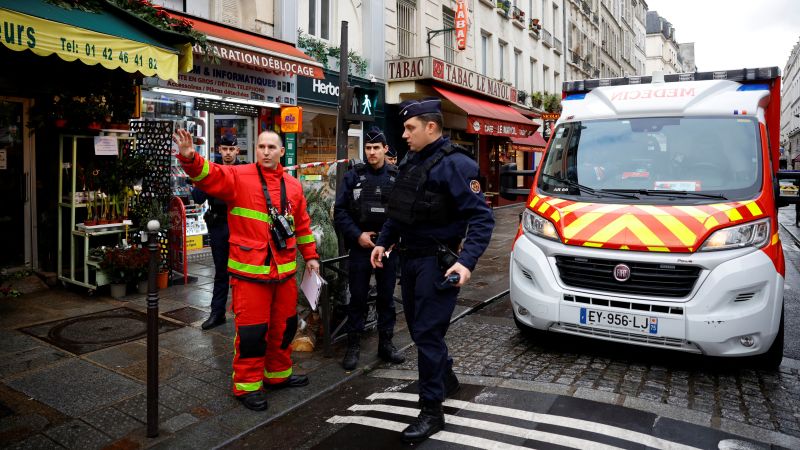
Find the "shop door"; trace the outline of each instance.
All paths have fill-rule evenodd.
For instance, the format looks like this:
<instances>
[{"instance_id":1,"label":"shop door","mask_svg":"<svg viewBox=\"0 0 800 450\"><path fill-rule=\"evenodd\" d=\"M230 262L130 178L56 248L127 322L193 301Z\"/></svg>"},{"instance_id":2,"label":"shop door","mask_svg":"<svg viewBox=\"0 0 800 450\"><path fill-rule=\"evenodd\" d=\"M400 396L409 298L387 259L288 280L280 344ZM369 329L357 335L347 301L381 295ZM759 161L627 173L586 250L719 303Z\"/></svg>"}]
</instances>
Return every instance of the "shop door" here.
<instances>
[{"instance_id":1,"label":"shop door","mask_svg":"<svg viewBox=\"0 0 800 450\"><path fill-rule=\"evenodd\" d=\"M251 163L255 161L254 153L257 136L255 133L255 122L252 117L230 115L214 114L213 119L214 147L209 147L209 154L214 162L218 162L219 155L216 151L216 146L219 140L224 136L230 137L235 136L240 150L238 157L240 162Z\"/></svg>"},{"instance_id":2,"label":"shop door","mask_svg":"<svg viewBox=\"0 0 800 450\"><path fill-rule=\"evenodd\" d=\"M27 154L26 150L27 140L23 122L24 102L0 97L0 191L4 197L0 205L0 244L4 248L0 253L0 268L31 266L30 225L30 190L26 160Z\"/></svg>"}]
</instances>

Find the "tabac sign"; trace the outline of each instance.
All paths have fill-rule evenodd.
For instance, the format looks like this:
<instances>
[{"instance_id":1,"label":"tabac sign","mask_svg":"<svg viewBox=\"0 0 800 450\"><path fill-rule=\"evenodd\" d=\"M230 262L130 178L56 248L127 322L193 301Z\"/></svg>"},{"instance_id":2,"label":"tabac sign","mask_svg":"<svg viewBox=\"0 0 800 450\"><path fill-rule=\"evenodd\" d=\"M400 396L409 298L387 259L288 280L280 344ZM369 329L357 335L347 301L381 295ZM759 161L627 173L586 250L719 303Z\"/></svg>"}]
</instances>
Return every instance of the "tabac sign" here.
<instances>
[{"instance_id":1,"label":"tabac sign","mask_svg":"<svg viewBox=\"0 0 800 450\"><path fill-rule=\"evenodd\" d=\"M468 10L466 0L457 0L455 15L455 36L457 50L465 50L467 45L467 34L468 22L467 18Z\"/></svg>"},{"instance_id":2,"label":"tabac sign","mask_svg":"<svg viewBox=\"0 0 800 450\"><path fill-rule=\"evenodd\" d=\"M517 97L517 91L513 86L485 76L465 68L451 64L439 59L431 57L418 57L387 61L387 82L413 80L431 79L478 93L484 95L502 100L508 103L516 103Z\"/></svg>"}]
</instances>

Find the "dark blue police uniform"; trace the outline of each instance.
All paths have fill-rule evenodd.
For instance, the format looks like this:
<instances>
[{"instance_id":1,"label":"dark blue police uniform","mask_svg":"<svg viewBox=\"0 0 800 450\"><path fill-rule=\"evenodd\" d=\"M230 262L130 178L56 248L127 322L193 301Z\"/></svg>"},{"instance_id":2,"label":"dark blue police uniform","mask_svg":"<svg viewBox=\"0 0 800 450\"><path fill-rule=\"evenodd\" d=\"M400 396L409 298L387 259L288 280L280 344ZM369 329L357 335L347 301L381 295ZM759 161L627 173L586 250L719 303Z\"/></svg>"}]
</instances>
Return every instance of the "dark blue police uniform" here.
<instances>
[{"instance_id":1,"label":"dark blue police uniform","mask_svg":"<svg viewBox=\"0 0 800 450\"><path fill-rule=\"evenodd\" d=\"M398 170L396 166L384 162L377 170L369 164L359 162L343 176L343 188L338 190L334 210L336 228L342 234L349 252L348 265L348 278L351 297L347 309L347 321L344 328L348 336L348 349L342 364L346 370L354 370L358 360L360 347L360 335L364 329L370 281L373 270L370 260L372 248L363 248L358 241L363 232L379 233L386 219L386 198L394 183ZM376 304L378 319L379 344L378 355L388 362L401 363L406 359L396 349L391 342L396 320L393 292L396 283L397 255L393 253L386 261L383 268L374 269L377 295ZM374 127L365 134L365 143L386 145L385 136L380 129Z\"/></svg>"},{"instance_id":2,"label":"dark blue police uniform","mask_svg":"<svg viewBox=\"0 0 800 450\"><path fill-rule=\"evenodd\" d=\"M350 205L354 200L354 189L360 197L364 189L373 186L385 186L390 183L389 164L385 164L377 171L367 164L362 164L361 168L354 168L347 172L343 179L343 188L337 194L334 210L336 227L342 234L349 250L348 267L351 300L348 306L348 320L345 326L347 333L362 332L364 328L364 320L370 280L373 270L370 261L371 248L363 248L358 243L358 239L362 232L380 232L386 214L382 214L383 220L372 222L360 222ZM392 332L395 324L395 311L393 299L397 259L396 255L391 255L382 269L375 269L377 297L378 330Z\"/></svg>"},{"instance_id":3,"label":"dark blue police uniform","mask_svg":"<svg viewBox=\"0 0 800 450\"><path fill-rule=\"evenodd\" d=\"M457 255L457 261L472 271L490 242L494 221L491 210L487 205L478 184L479 170L477 163L461 149L454 148L448 137L441 137L418 152L410 151L400 165L400 172L389 202L389 218L382 229L376 245L386 248L397 242L400 255L402 292L404 311L411 335L418 349L420 401L441 404L447 394L446 384L452 365L444 338L449 326L459 289L451 286L441 290L437 287L443 279L444 273L456 259L448 260L441 250L444 246ZM439 102L426 105L424 101L416 104L408 103L404 111L411 111L407 118L430 112L439 112ZM413 189L414 182L422 185L421 193L410 204L402 205L403 200ZM457 253L460 244L465 237L461 251Z\"/></svg>"},{"instance_id":4,"label":"dark blue police uniform","mask_svg":"<svg viewBox=\"0 0 800 450\"><path fill-rule=\"evenodd\" d=\"M208 229L210 245L215 269L214 282L209 319L203 323L203 329L207 329L225 322L225 312L229 288L229 275L227 270L229 254L229 229L227 221L227 205L221 200L209 195L195 187L191 192L193 200L199 204L209 200L209 209L203 217Z\"/></svg>"}]
</instances>

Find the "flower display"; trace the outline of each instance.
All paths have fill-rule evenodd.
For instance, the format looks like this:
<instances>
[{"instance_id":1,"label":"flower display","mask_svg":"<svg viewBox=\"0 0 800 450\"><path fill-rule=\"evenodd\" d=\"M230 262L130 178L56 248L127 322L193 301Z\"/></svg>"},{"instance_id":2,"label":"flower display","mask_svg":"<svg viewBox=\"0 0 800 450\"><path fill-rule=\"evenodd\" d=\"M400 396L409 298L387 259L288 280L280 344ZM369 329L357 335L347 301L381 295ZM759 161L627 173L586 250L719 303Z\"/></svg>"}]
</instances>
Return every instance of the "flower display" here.
<instances>
[{"instance_id":1,"label":"flower display","mask_svg":"<svg viewBox=\"0 0 800 450\"><path fill-rule=\"evenodd\" d=\"M124 249L119 247L107 248L100 262L100 267L114 283L129 283L145 279L148 271L149 259L149 253L144 247L132 246Z\"/></svg>"}]
</instances>

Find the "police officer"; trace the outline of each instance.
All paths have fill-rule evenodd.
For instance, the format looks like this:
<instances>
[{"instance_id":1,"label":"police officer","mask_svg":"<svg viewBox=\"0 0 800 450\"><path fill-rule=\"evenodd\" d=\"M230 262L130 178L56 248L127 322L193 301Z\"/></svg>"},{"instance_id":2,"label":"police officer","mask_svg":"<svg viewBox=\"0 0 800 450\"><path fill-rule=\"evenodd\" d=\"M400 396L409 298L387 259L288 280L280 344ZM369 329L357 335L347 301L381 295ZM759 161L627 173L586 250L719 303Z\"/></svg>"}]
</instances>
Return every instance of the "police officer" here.
<instances>
[{"instance_id":1,"label":"police officer","mask_svg":"<svg viewBox=\"0 0 800 450\"><path fill-rule=\"evenodd\" d=\"M397 165L397 153L394 149L390 148L387 145L386 155L386 159L387 163L394 165Z\"/></svg>"},{"instance_id":2,"label":"police officer","mask_svg":"<svg viewBox=\"0 0 800 450\"><path fill-rule=\"evenodd\" d=\"M405 315L412 338L418 349L419 384L421 411L417 419L402 432L405 442L419 442L444 428L443 400L459 389L444 339L460 287L468 282L479 258L488 246L495 221L481 191L478 166L467 150L450 142L449 138L442 136L443 121L439 98L420 99L401 103L400 117L404 122L403 138L408 142L410 152L400 165L400 171L388 203L388 218L381 231L371 257L373 267L382 267L386 249L396 243L400 254L402 295ZM448 276L458 274L457 280L446 281Z\"/></svg>"},{"instance_id":3,"label":"police officer","mask_svg":"<svg viewBox=\"0 0 800 450\"><path fill-rule=\"evenodd\" d=\"M397 167L386 163L385 158L387 148L385 135L379 128L373 127L365 136L364 151L367 163L359 162L343 177L343 189L339 190L334 207L336 228L342 233L349 251L349 265L348 276L351 298L347 310L346 331L348 335L348 346L342 365L345 370L354 370L358 363L360 348L360 337L364 327L370 280L373 271L370 262L370 254L377 236L386 219L384 199L392 188L398 172ZM392 339L395 322L395 312L393 296L396 277L397 256L393 254L384 264L383 269L375 269L379 341L378 354L385 361L397 364L405 360L392 343Z\"/></svg>"},{"instance_id":4,"label":"police officer","mask_svg":"<svg viewBox=\"0 0 800 450\"><path fill-rule=\"evenodd\" d=\"M211 305L210 317L200 325L203 330L207 330L225 323L226 319L225 312L229 288L229 277L227 269L229 250L229 231L227 217L227 207L224 201L208 195L195 186L192 190L192 198L197 203L209 202L209 209L204 216L204 220L207 225L210 243L215 270L214 283ZM223 165L234 165L239 163L237 156L239 152L236 136L226 134L219 139L217 147Z\"/></svg>"}]
</instances>

